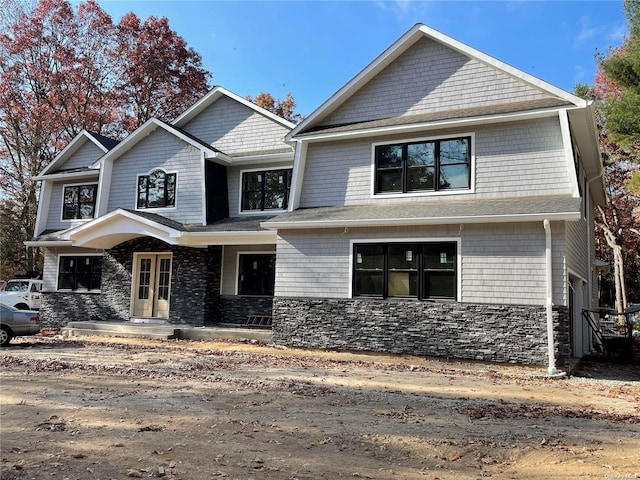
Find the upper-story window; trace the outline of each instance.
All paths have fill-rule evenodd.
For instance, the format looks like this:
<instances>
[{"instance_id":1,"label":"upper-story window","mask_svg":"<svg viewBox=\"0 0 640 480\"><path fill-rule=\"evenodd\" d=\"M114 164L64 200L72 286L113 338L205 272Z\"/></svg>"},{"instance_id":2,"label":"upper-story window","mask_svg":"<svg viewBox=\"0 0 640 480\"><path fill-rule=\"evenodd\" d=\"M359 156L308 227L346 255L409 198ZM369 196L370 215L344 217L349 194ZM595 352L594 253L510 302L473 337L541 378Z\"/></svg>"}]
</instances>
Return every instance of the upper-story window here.
<instances>
[{"instance_id":1,"label":"upper-story window","mask_svg":"<svg viewBox=\"0 0 640 480\"><path fill-rule=\"evenodd\" d=\"M137 193L137 209L175 207L176 186L177 173L168 173L159 169L153 171L147 175L142 175L138 176Z\"/></svg>"},{"instance_id":2,"label":"upper-story window","mask_svg":"<svg viewBox=\"0 0 640 480\"><path fill-rule=\"evenodd\" d=\"M426 192L471 188L471 136L457 138L435 139L380 145L375 145L375 194Z\"/></svg>"},{"instance_id":3,"label":"upper-story window","mask_svg":"<svg viewBox=\"0 0 640 480\"><path fill-rule=\"evenodd\" d=\"M242 188L241 211L258 211L284 209L287 208L290 191L292 169L282 169L278 170L258 171L243 172L242 177Z\"/></svg>"},{"instance_id":4,"label":"upper-story window","mask_svg":"<svg viewBox=\"0 0 640 480\"><path fill-rule=\"evenodd\" d=\"M85 185L70 185L64 187L63 200L63 211L62 216L63 220L86 219L90 219L94 218L97 193L97 184L89 184Z\"/></svg>"}]
</instances>

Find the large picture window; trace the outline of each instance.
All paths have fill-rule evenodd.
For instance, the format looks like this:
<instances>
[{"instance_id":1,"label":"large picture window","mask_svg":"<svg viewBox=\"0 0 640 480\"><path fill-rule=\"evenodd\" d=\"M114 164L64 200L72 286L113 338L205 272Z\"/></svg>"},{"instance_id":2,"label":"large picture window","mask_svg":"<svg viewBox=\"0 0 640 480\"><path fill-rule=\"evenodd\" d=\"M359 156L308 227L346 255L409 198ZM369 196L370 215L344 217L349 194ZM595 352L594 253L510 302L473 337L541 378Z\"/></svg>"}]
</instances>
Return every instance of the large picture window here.
<instances>
[{"instance_id":1,"label":"large picture window","mask_svg":"<svg viewBox=\"0 0 640 480\"><path fill-rule=\"evenodd\" d=\"M241 211L259 211L279 209L287 209L291 183L291 169L282 169L278 170L247 172L243 172L242 179L242 188Z\"/></svg>"},{"instance_id":2,"label":"large picture window","mask_svg":"<svg viewBox=\"0 0 640 480\"><path fill-rule=\"evenodd\" d=\"M427 191L437 191L457 189L469 189L471 184L471 137L462 137L437 140L430 140L382 145L375 146L375 194L422 192Z\"/></svg>"},{"instance_id":3,"label":"large picture window","mask_svg":"<svg viewBox=\"0 0 640 480\"><path fill-rule=\"evenodd\" d=\"M238 294L241 295L273 296L274 292L275 272L275 254L239 254Z\"/></svg>"},{"instance_id":4,"label":"large picture window","mask_svg":"<svg viewBox=\"0 0 640 480\"><path fill-rule=\"evenodd\" d=\"M100 290L101 283L102 261L102 256L61 256L59 260L58 290L85 291Z\"/></svg>"},{"instance_id":5,"label":"large picture window","mask_svg":"<svg viewBox=\"0 0 640 480\"><path fill-rule=\"evenodd\" d=\"M86 185L73 185L64 187L63 198L63 212L62 217L64 220L83 219L94 219L97 191L97 184L88 184Z\"/></svg>"},{"instance_id":6,"label":"large picture window","mask_svg":"<svg viewBox=\"0 0 640 480\"><path fill-rule=\"evenodd\" d=\"M385 298L390 297L403 297L423 299L457 299L457 242L425 242L421 243L366 243L354 245L353 286L354 296L365 296Z\"/></svg>"},{"instance_id":7,"label":"large picture window","mask_svg":"<svg viewBox=\"0 0 640 480\"><path fill-rule=\"evenodd\" d=\"M141 175L138 177L137 194L137 209L175 207L176 185L176 173L167 173L162 170L156 170L147 175Z\"/></svg>"}]
</instances>

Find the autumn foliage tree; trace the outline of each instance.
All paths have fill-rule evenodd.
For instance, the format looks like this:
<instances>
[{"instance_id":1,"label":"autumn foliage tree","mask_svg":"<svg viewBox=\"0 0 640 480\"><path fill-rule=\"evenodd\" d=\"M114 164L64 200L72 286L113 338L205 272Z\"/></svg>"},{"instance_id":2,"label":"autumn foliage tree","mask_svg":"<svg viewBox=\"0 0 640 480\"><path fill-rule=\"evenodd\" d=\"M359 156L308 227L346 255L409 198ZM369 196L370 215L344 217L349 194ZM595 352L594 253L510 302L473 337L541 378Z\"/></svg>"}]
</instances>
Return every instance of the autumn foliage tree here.
<instances>
[{"instance_id":1,"label":"autumn foliage tree","mask_svg":"<svg viewBox=\"0 0 640 480\"><path fill-rule=\"evenodd\" d=\"M262 92L255 97L247 96L246 99L271 112L295 124L299 123L302 119L302 115L295 112L296 103L294 98L291 93L287 93L284 99L273 97L271 93Z\"/></svg>"},{"instance_id":2,"label":"autumn foliage tree","mask_svg":"<svg viewBox=\"0 0 640 480\"><path fill-rule=\"evenodd\" d=\"M74 10L68 0L41 0L34 9L26 0L4 0L2 6L3 22L0 37L0 200L4 200L2 222L13 228L2 228L1 243L25 241L33 235L37 205L37 185L33 179L76 134L85 129L113 137L121 137L152 117L170 120L204 94L208 89L209 73L202 68L201 58L177 33L170 29L167 19L151 17L142 22L132 13L125 15L117 25L95 0L84 1ZM33 269L36 259L27 257L22 259L22 265L10 265L15 269Z\"/></svg>"},{"instance_id":3,"label":"autumn foliage tree","mask_svg":"<svg viewBox=\"0 0 640 480\"><path fill-rule=\"evenodd\" d=\"M601 55L593 86L579 85L576 90L579 95L592 98L597 102L598 110L597 122L600 128L600 142L605 164L605 182L607 186L608 202L597 223L596 236L596 255L612 265L612 269L604 278L604 290L615 290L615 297L604 300L621 311L632 301L640 302L640 187L640 90L640 0L625 0L624 5L628 20L629 34L622 46L615 48L607 55Z\"/></svg>"}]
</instances>

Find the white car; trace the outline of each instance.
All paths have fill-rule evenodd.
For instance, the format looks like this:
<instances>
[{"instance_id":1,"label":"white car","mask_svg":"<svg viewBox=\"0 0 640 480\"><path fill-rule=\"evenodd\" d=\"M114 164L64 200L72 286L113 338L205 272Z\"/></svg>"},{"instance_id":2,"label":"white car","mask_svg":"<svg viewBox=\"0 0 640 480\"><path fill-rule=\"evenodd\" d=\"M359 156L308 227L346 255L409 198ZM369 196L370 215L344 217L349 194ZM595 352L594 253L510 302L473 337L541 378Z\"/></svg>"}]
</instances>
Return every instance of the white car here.
<instances>
[{"instance_id":1,"label":"white car","mask_svg":"<svg viewBox=\"0 0 640 480\"><path fill-rule=\"evenodd\" d=\"M8 281L5 286L3 291L0 291L0 303L22 310L39 310L41 303L41 298L42 280L28 279L14 279Z\"/></svg>"},{"instance_id":2,"label":"white car","mask_svg":"<svg viewBox=\"0 0 640 480\"><path fill-rule=\"evenodd\" d=\"M6 346L14 337L19 336L35 335L39 333L42 327L38 316L38 312L32 311L20 310L0 303L0 347Z\"/></svg>"}]
</instances>

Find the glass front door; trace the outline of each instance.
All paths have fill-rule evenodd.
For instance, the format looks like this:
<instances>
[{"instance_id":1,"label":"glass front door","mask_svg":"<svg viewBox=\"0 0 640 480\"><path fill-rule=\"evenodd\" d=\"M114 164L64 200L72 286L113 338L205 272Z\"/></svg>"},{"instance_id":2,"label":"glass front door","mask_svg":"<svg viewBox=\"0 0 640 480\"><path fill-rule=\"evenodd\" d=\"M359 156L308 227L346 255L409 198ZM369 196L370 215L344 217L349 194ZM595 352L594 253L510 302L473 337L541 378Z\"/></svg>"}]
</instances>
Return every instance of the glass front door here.
<instances>
[{"instance_id":1,"label":"glass front door","mask_svg":"<svg viewBox=\"0 0 640 480\"><path fill-rule=\"evenodd\" d=\"M168 318L169 314L170 296L171 266L171 254L148 254L139 254L135 256L136 267L133 300L133 317L151 317Z\"/></svg>"}]
</instances>

